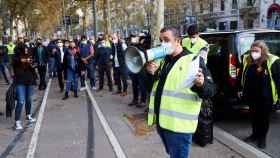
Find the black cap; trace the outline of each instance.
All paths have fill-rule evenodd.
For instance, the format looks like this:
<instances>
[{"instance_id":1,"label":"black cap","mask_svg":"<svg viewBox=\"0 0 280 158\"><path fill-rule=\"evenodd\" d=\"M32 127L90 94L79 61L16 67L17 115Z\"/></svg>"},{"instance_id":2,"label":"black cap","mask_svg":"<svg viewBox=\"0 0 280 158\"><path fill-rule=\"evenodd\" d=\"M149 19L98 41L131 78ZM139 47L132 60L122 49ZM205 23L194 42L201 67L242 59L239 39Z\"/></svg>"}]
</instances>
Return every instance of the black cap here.
<instances>
[{"instance_id":1,"label":"black cap","mask_svg":"<svg viewBox=\"0 0 280 158\"><path fill-rule=\"evenodd\" d=\"M192 25L188 27L187 32L189 36L194 36L192 35L198 34L198 29L197 25Z\"/></svg>"}]
</instances>

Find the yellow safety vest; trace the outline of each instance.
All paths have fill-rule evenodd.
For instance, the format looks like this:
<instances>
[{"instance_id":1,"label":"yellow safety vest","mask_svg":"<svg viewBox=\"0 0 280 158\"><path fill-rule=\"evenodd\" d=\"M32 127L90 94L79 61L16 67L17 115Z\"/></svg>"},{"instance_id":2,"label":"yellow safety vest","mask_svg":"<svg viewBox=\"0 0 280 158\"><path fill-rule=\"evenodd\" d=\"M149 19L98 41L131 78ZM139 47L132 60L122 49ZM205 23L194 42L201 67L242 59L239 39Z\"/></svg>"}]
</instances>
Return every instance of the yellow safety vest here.
<instances>
[{"instance_id":1,"label":"yellow safety vest","mask_svg":"<svg viewBox=\"0 0 280 158\"><path fill-rule=\"evenodd\" d=\"M189 65L195 56L194 54L190 54L182 57L177 61L170 71L165 82L161 98L161 102L159 112L159 123L160 127L174 132L183 133L194 133L196 130L198 122L198 117L200 110L202 101L199 97L197 93L193 92L190 88L177 87L186 80L186 75L191 68ZM151 126L155 123L156 117L154 109L155 99L155 94L159 81L155 81L153 85L152 91L150 97L148 119L148 125Z\"/></svg>"},{"instance_id":2,"label":"yellow safety vest","mask_svg":"<svg viewBox=\"0 0 280 158\"><path fill-rule=\"evenodd\" d=\"M16 46L14 45L16 44L10 43L7 45L8 53L8 55L13 55L14 54L14 50Z\"/></svg>"},{"instance_id":3,"label":"yellow safety vest","mask_svg":"<svg viewBox=\"0 0 280 158\"><path fill-rule=\"evenodd\" d=\"M272 76L271 68L274 62L280 58L274 55L270 54L269 53L269 57L267 61L267 66L271 82L272 94L273 99L273 103L276 104L278 100L278 95L275 83ZM243 63L243 69L241 83L242 88L244 88L246 80L247 73L249 65L247 61L248 61L248 58L250 58L250 54L246 54L245 56L244 54Z\"/></svg>"},{"instance_id":4,"label":"yellow safety vest","mask_svg":"<svg viewBox=\"0 0 280 158\"><path fill-rule=\"evenodd\" d=\"M205 47L208 48L209 48L209 46L207 42L201 38L199 37L196 43L191 47L192 43L191 45L191 39L189 38L184 38L182 41L182 46L186 49L190 51L192 53L196 55L199 55L201 49Z\"/></svg>"}]
</instances>

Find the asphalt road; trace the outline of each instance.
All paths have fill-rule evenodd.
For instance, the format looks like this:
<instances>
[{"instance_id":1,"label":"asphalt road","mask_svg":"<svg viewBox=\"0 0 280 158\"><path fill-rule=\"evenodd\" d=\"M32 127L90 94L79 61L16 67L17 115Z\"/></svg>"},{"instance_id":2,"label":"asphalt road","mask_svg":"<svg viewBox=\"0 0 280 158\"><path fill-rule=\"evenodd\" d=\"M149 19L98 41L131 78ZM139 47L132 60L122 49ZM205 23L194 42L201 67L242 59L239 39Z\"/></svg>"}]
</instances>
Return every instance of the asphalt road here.
<instances>
[{"instance_id":1,"label":"asphalt road","mask_svg":"<svg viewBox=\"0 0 280 158\"><path fill-rule=\"evenodd\" d=\"M48 97L43 120L41 126L41 131L38 138L38 143L35 154L35 158L43 158L47 157L60 158L90 158L94 157L99 158L112 158L116 157L111 143L106 135L98 117L86 92L81 92L79 98L72 97L68 100L62 102L63 93L60 94L56 78L52 84ZM106 90L101 92L91 91L96 101L125 154L129 158L161 158L168 157L165 152L161 140L155 131L150 131L144 135L137 134L137 128L124 116L135 116L143 113L144 109L140 109L135 107L128 107L127 105L132 97L131 95L124 97L116 96ZM33 132L33 128L29 128L23 133L21 137L17 138L18 133L11 128L13 125L13 120L6 121L4 116L0 116L0 148L1 158L9 157L10 158L24 158L26 155L31 136ZM224 145L215 140L213 144L203 148L193 144L191 154L191 158L238 158L242 157ZM43 92L36 91L34 95L34 109L36 109L36 104L40 105L43 96ZM6 86L0 86L1 92L5 91ZM1 98L1 111L4 103ZM145 120L139 119L141 123L145 124ZM2 98L4 93L0 93Z\"/></svg>"},{"instance_id":2,"label":"asphalt road","mask_svg":"<svg viewBox=\"0 0 280 158\"><path fill-rule=\"evenodd\" d=\"M247 137L251 134L251 126L250 122L249 113L245 111L236 111L229 114L225 116L228 116L223 118L223 119L216 122L216 125L229 133L230 133L240 139L243 139ZM280 156L280 152L279 148L280 140L280 111L272 113L271 118L270 129L268 134L267 145L267 149L263 150L262 151L275 158L279 158ZM257 148L255 144L249 144L251 145Z\"/></svg>"}]
</instances>

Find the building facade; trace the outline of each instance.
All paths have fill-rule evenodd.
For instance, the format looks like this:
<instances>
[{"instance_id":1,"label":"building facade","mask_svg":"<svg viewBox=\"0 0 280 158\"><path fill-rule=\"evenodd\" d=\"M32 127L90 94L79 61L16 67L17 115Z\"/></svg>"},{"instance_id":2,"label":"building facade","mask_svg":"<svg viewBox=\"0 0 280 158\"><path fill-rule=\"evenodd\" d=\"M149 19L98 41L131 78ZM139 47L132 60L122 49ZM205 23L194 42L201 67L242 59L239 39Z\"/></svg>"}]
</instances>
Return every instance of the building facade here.
<instances>
[{"instance_id":1,"label":"building facade","mask_svg":"<svg viewBox=\"0 0 280 158\"><path fill-rule=\"evenodd\" d=\"M209 28L214 29L220 31L225 31L245 29L268 28L279 29L279 19L280 7L277 0L206 0L197 0L193 2L195 3L194 12L198 20L198 24L203 28Z\"/></svg>"}]
</instances>

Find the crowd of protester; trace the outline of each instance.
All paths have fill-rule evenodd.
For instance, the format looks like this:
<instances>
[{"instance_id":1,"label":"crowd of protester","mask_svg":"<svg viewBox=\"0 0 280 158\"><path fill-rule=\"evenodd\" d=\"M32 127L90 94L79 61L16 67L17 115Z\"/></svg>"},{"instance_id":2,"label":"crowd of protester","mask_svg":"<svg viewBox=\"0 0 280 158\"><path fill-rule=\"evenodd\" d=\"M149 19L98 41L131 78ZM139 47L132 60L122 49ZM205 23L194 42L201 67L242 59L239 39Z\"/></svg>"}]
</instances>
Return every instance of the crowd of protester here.
<instances>
[{"instance_id":1,"label":"crowd of protester","mask_svg":"<svg viewBox=\"0 0 280 158\"><path fill-rule=\"evenodd\" d=\"M33 87L38 85L38 90L45 90L47 86L47 79L51 78L56 79L57 77L60 92L64 94L63 100L67 100L71 95L73 91L73 97L79 97L79 91L86 91L86 81L88 78L90 88L97 92L104 91L105 80L109 91L113 95L128 96L128 80L131 79L132 84L133 100L127 105L142 108L147 107L147 102L148 90L145 85L147 75L144 71L137 74L130 73L127 68L125 62L125 51L128 46L132 45L144 51L150 47L150 36L147 34L132 35L125 39L121 39L118 33L111 34L101 34L97 37L91 36L81 36L77 35L75 39L70 39L50 38L47 43L46 39L38 38L32 41L25 37L19 37L14 43L12 39L8 40L0 46L0 70L5 81L8 85L12 84L15 88L17 102L15 108L15 129L23 129L20 119L20 114L25 103L26 109L26 118L31 123L37 121L31 117Z\"/></svg>"}]
</instances>

